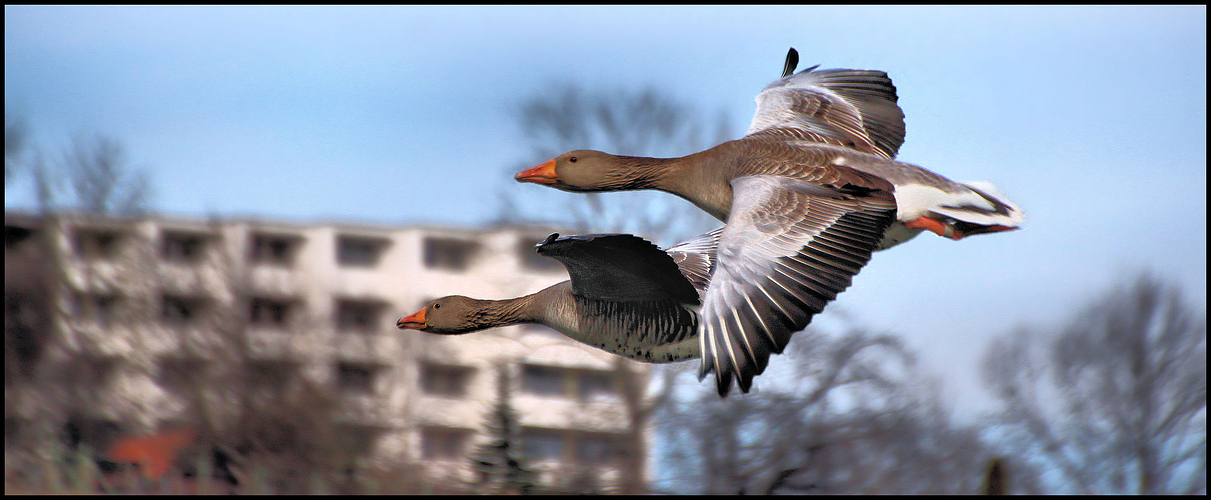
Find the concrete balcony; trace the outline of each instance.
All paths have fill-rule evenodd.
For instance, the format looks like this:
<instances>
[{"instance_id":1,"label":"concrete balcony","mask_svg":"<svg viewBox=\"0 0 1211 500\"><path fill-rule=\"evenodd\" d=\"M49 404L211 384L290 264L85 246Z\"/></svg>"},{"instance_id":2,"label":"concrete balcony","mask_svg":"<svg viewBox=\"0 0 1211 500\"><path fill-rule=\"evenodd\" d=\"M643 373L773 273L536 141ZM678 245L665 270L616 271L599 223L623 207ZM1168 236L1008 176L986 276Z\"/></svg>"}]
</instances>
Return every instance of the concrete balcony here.
<instances>
[{"instance_id":1,"label":"concrete balcony","mask_svg":"<svg viewBox=\"0 0 1211 500\"><path fill-rule=\"evenodd\" d=\"M404 418L386 404L386 398L372 394L358 394L338 393L336 397L337 408L335 417L338 422L381 428L397 428L404 426Z\"/></svg>"},{"instance_id":2,"label":"concrete balcony","mask_svg":"<svg viewBox=\"0 0 1211 500\"><path fill-rule=\"evenodd\" d=\"M488 417L492 402L470 397L464 398L445 397L429 395L422 395L416 401L415 407L419 410L415 417L421 425L435 425L460 428L479 428Z\"/></svg>"},{"instance_id":3,"label":"concrete balcony","mask_svg":"<svg viewBox=\"0 0 1211 500\"><path fill-rule=\"evenodd\" d=\"M398 338L387 334L373 333L349 333L337 332L329 336L329 353L335 358L345 361L379 365L391 365L401 359Z\"/></svg>"},{"instance_id":4,"label":"concrete balcony","mask_svg":"<svg viewBox=\"0 0 1211 500\"><path fill-rule=\"evenodd\" d=\"M84 321L68 321L67 324L70 331L74 332L78 348L83 352L91 356L121 358L130 356L138 343L135 334L129 327L106 325L93 321L82 320ZM139 345L141 349L146 347Z\"/></svg>"},{"instance_id":5,"label":"concrete balcony","mask_svg":"<svg viewBox=\"0 0 1211 500\"><path fill-rule=\"evenodd\" d=\"M522 393L513 397L513 407L517 412L521 424L527 426L557 428L572 428L603 432L624 432L629 424L624 406L620 403L600 402L583 402L556 397L545 397Z\"/></svg>"},{"instance_id":6,"label":"concrete balcony","mask_svg":"<svg viewBox=\"0 0 1211 500\"><path fill-rule=\"evenodd\" d=\"M192 354L205 355L209 353L221 353L228 349L241 348L239 337L232 333L225 334L206 327L190 325L167 325L161 327L162 334L154 336L158 339L162 338L167 339L172 344L166 348L164 354L183 356Z\"/></svg>"},{"instance_id":7,"label":"concrete balcony","mask_svg":"<svg viewBox=\"0 0 1211 500\"><path fill-rule=\"evenodd\" d=\"M328 283L333 295L349 297L376 297L384 290L390 290L394 286L398 286L397 277L379 272L377 268L344 267L338 267L330 276Z\"/></svg>"},{"instance_id":8,"label":"concrete balcony","mask_svg":"<svg viewBox=\"0 0 1211 500\"><path fill-rule=\"evenodd\" d=\"M279 296L299 296L304 289L302 285L299 271L292 267L262 264L251 266L249 270L249 275L252 286L258 293Z\"/></svg>"},{"instance_id":9,"label":"concrete balcony","mask_svg":"<svg viewBox=\"0 0 1211 500\"><path fill-rule=\"evenodd\" d=\"M190 295L211 295L225 287L229 284L223 282L223 278L218 271L212 268L198 264L162 263L158 267L158 278L163 285L163 289L179 294Z\"/></svg>"},{"instance_id":10,"label":"concrete balcony","mask_svg":"<svg viewBox=\"0 0 1211 500\"><path fill-rule=\"evenodd\" d=\"M299 360L311 358L315 355L318 347L314 336L295 332L264 329L249 329L246 335L248 352L253 359L276 360Z\"/></svg>"},{"instance_id":11,"label":"concrete balcony","mask_svg":"<svg viewBox=\"0 0 1211 500\"><path fill-rule=\"evenodd\" d=\"M128 266L111 261L87 260L69 260L64 267L65 279L72 288L79 290L102 291L112 291L127 288L139 273ZM149 279L143 281L150 283Z\"/></svg>"}]
</instances>

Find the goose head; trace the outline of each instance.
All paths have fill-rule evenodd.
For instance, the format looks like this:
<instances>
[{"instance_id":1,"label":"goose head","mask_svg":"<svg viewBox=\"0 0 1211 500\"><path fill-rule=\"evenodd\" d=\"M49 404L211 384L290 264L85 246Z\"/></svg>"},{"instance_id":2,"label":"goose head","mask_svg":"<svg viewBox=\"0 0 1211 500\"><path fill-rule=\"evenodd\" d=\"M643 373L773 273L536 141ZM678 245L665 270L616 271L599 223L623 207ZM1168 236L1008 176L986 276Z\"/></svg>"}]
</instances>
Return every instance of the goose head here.
<instances>
[{"instance_id":1,"label":"goose head","mask_svg":"<svg viewBox=\"0 0 1211 500\"><path fill-rule=\"evenodd\" d=\"M515 175L516 181L535 183L566 191L581 192L591 192L639 189L646 187L645 181L650 178L649 173L652 158L620 156L592 150L576 150L564 153L551 160L531 169L525 170Z\"/></svg>"},{"instance_id":2,"label":"goose head","mask_svg":"<svg viewBox=\"0 0 1211 500\"><path fill-rule=\"evenodd\" d=\"M418 311L397 321L397 328L402 329L413 329L431 333L454 335L468 333L489 327L476 321L485 307L484 301L473 299L464 296L454 295L436 299L427 304Z\"/></svg>"}]
</instances>

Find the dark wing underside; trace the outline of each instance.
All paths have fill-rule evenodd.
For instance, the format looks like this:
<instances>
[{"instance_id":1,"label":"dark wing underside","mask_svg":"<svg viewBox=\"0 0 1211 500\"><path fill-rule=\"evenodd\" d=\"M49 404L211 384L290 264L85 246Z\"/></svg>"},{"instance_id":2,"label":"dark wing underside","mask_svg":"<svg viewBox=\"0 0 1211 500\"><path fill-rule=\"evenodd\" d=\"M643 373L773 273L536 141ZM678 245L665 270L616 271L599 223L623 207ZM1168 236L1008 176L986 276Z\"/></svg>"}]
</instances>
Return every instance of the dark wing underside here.
<instances>
[{"instance_id":1,"label":"dark wing underside","mask_svg":"<svg viewBox=\"0 0 1211 500\"><path fill-rule=\"evenodd\" d=\"M559 260L569 270L573 297L583 330L603 334L593 344L608 351L637 360L651 362L667 362L685 359L696 354L691 347L698 332L698 315L686 306L700 304L700 296L709 284L721 228L672 247L666 253L642 238L624 234L571 236L560 239L555 233L537 247L539 253Z\"/></svg>"},{"instance_id":2,"label":"dark wing underside","mask_svg":"<svg viewBox=\"0 0 1211 500\"><path fill-rule=\"evenodd\" d=\"M733 179L733 208L719 242L717 265L702 307L699 331L703 361L699 376L715 371L719 395L726 396L735 377L742 391L748 392L753 378L766 368L770 353L782 353L792 334L806 327L814 314L821 312L827 303L851 284L851 278L865 265L895 216L895 202L889 193L876 189L864 195L846 194L832 188L786 177L758 175Z\"/></svg>"},{"instance_id":3,"label":"dark wing underside","mask_svg":"<svg viewBox=\"0 0 1211 500\"><path fill-rule=\"evenodd\" d=\"M587 299L603 301L650 301L671 300L679 303L699 304L698 293L670 255L644 239L627 234L605 234L601 235L578 235L556 238L554 234L536 248L538 253L558 260L567 268L571 279L573 294Z\"/></svg>"}]
</instances>

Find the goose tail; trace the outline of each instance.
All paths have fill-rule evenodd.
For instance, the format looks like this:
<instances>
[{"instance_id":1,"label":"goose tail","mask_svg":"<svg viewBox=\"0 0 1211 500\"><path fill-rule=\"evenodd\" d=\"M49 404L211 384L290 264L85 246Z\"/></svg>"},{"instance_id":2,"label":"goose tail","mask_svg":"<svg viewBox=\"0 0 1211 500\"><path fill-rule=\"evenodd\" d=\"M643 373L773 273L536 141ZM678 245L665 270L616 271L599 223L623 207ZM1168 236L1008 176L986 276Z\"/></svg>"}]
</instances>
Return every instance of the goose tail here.
<instances>
[{"instance_id":1,"label":"goose tail","mask_svg":"<svg viewBox=\"0 0 1211 500\"><path fill-rule=\"evenodd\" d=\"M1019 229L1025 221L1025 213L993 184L987 181L970 181L961 183L981 197L991 208L981 207L977 205L970 207L962 207L951 210L946 210L951 207L944 207L939 213L953 217L956 221L955 225L963 234L968 235Z\"/></svg>"},{"instance_id":2,"label":"goose tail","mask_svg":"<svg viewBox=\"0 0 1211 500\"><path fill-rule=\"evenodd\" d=\"M901 216L905 227L928 230L942 236L957 240L970 235L1019 229L1025 220L1024 212L991 183L984 181L974 181L960 184L967 190L960 193L943 191L932 187L916 186L897 186L897 199L900 204Z\"/></svg>"}]
</instances>

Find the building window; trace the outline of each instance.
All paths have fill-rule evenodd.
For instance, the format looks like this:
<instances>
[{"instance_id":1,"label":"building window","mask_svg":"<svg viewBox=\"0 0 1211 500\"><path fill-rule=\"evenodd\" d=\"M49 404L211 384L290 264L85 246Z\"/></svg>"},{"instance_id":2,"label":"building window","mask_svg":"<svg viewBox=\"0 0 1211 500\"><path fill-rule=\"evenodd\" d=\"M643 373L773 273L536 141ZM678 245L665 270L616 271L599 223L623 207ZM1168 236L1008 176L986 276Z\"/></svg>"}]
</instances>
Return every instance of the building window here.
<instances>
[{"instance_id":1,"label":"building window","mask_svg":"<svg viewBox=\"0 0 1211 500\"><path fill-rule=\"evenodd\" d=\"M99 230L81 229L76 231L75 246L76 252L80 257L99 259L113 259L118 255L121 249L122 237L121 232L110 230Z\"/></svg>"},{"instance_id":2,"label":"building window","mask_svg":"<svg viewBox=\"0 0 1211 500\"><path fill-rule=\"evenodd\" d=\"M615 386L613 373L607 371L575 369L535 365L523 365L522 388L529 393L542 396L575 397L582 401L590 401L603 398L615 398L619 395Z\"/></svg>"},{"instance_id":3,"label":"building window","mask_svg":"<svg viewBox=\"0 0 1211 500\"><path fill-rule=\"evenodd\" d=\"M522 454L529 459L537 461L559 461L563 459L566 440L566 433L559 430L534 428L523 428L521 433L522 449Z\"/></svg>"},{"instance_id":4,"label":"building window","mask_svg":"<svg viewBox=\"0 0 1211 500\"><path fill-rule=\"evenodd\" d=\"M270 360L254 360L249 363L245 374L250 385L259 388L266 388L281 389L285 388L297 369L297 365L288 361Z\"/></svg>"},{"instance_id":5,"label":"building window","mask_svg":"<svg viewBox=\"0 0 1211 500\"><path fill-rule=\"evenodd\" d=\"M162 387L173 392L183 392L199 379L199 375L205 368L205 361L198 358L163 358L159 364L158 369L157 383Z\"/></svg>"},{"instance_id":6,"label":"building window","mask_svg":"<svg viewBox=\"0 0 1211 500\"><path fill-rule=\"evenodd\" d=\"M613 443L619 439L619 436L600 433L583 433L577 436L576 449L576 457L577 461L583 464L605 464L612 461L615 455L614 452Z\"/></svg>"},{"instance_id":7,"label":"building window","mask_svg":"<svg viewBox=\"0 0 1211 500\"><path fill-rule=\"evenodd\" d=\"M520 436L523 454L526 458L537 461L577 462L584 465L607 465L616 458L616 445L624 436L617 434L594 432L581 432L559 429L523 427Z\"/></svg>"},{"instance_id":8,"label":"building window","mask_svg":"<svg viewBox=\"0 0 1211 500\"><path fill-rule=\"evenodd\" d=\"M461 397L465 396L474 371L474 368L467 367L432 364L425 363L420 366L420 383L423 390L426 394L449 397Z\"/></svg>"},{"instance_id":9,"label":"building window","mask_svg":"<svg viewBox=\"0 0 1211 500\"><path fill-rule=\"evenodd\" d=\"M615 388L613 374L607 371L587 370L582 370L577 373L577 386L579 399L583 401L588 401L599 398L605 398L609 399L616 398L618 394Z\"/></svg>"},{"instance_id":10,"label":"building window","mask_svg":"<svg viewBox=\"0 0 1211 500\"><path fill-rule=\"evenodd\" d=\"M360 267L376 267L381 256L390 240L375 238L365 238L346 236L339 236L337 240L337 255L338 263L343 266Z\"/></svg>"},{"instance_id":11,"label":"building window","mask_svg":"<svg viewBox=\"0 0 1211 500\"><path fill-rule=\"evenodd\" d=\"M5 225L5 249L12 249L18 246L22 242L26 240L36 232L32 229L18 226Z\"/></svg>"},{"instance_id":12,"label":"building window","mask_svg":"<svg viewBox=\"0 0 1211 500\"><path fill-rule=\"evenodd\" d=\"M552 367L535 365L523 365L522 386L524 391L534 394L546 396L565 396L567 392L565 384L565 377L567 370Z\"/></svg>"},{"instance_id":13,"label":"building window","mask_svg":"<svg viewBox=\"0 0 1211 500\"><path fill-rule=\"evenodd\" d=\"M535 247L537 243L543 241L543 238L527 238L523 237L518 243L517 248L521 264L523 269L540 272L556 272L565 268L556 260L552 258L543 256L538 254Z\"/></svg>"},{"instance_id":14,"label":"building window","mask_svg":"<svg viewBox=\"0 0 1211 500\"><path fill-rule=\"evenodd\" d=\"M290 301L277 299L265 298L253 298L251 301L249 323L254 326L266 328L275 328L279 329L287 327L290 321L293 305Z\"/></svg>"},{"instance_id":15,"label":"building window","mask_svg":"<svg viewBox=\"0 0 1211 500\"><path fill-rule=\"evenodd\" d=\"M194 323L199 320L204 312L206 303L205 299L164 295L162 301L162 318L168 323L181 325Z\"/></svg>"},{"instance_id":16,"label":"building window","mask_svg":"<svg viewBox=\"0 0 1211 500\"><path fill-rule=\"evenodd\" d=\"M338 441L339 449L348 451L357 456L364 456L371 455L374 450L374 445L377 440L379 431L372 427L353 424L336 424L336 436Z\"/></svg>"},{"instance_id":17,"label":"building window","mask_svg":"<svg viewBox=\"0 0 1211 500\"><path fill-rule=\"evenodd\" d=\"M121 425L116 421L103 418L86 417L79 414L71 414L64 424L62 436L70 448L74 449L83 443L97 449L105 449L113 443L122 433Z\"/></svg>"},{"instance_id":18,"label":"building window","mask_svg":"<svg viewBox=\"0 0 1211 500\"><path fill-rule=\"evenodd\" d=\"M436 269L441 269L453 271L463 271L467 269L472 261L479 246L477 242L448 238L426 237L423 243L423 255L425 267Z\"/></svg>"},{"instance_id":19,"label":"building window","mask_svg":"<svg viewBox=\"0 0 1211 500\"><path fill-rule=\"evenodd\" d=\"M467 451L467 447L471 434L471 430L441 427L424 427L421 432L422 450L422 456L427 459L448 460L457 460L465 458Z\"/></svg>"},{"instance_id":20,"label":"building window","mask_svg":"<svg viewBox=\"0 0 1211 500\"><path fill-rule=\"evenodd\" d=\"M111 325L115 323L120 314L121 298L114 294L98 294L81 292L76 294L75 301L74 313L78 319L93 321L102 325Z\"/></svg>"},{"instance_id":21,"label":"building window","mask_svg":"<svg viewBox=\"0 0 1211 500\"><path fill-rule=\"evenodd\" d=\"M298 249L301 245L302 238L298 236L278 235L263 233L252 233L250 247L250 260L257 263L287 266L292 265Z\"/></svg>"},{"instance_id":22,"label":"building window","mask_svg":"<svg viewBox=\"0 0 1211 500\"><path fill-rule=\"evenodd\" d=\"M379 301L337 300L336 315L336 324L339 331L350 332L372 333L381 329L380 320L382 305Z\"/></svg>"},{"instance_id":23,"label":"building window","mask_svg":"<svg viewBox=\"0 0 1211 500\"><path fill-rule=\"evenodd\" d=\"M6 448L17 446L23 438L27 428L30 428L31 419L16 417L5 416L4 420L5 444Z\"/></svg>"},{"instance_id":24,"label":"building window","mask_svg":"<svg viewBox=\"0 0 1211 500\"><path fill-rule=\"evenodd\" d=\"M80 381L86 386L93 390L99 390L108 387L114 375L118 370L119 360L113 357L102 355L85 355L79 357L76 362L72 363L69 369L74 379Z\"/></svg>"},{"instance_id":25,"label":"building window","mask_svg":"<svg viewBox=\"0 0 1211 500\"><path fill-rule=\"evenodd\" d=\"M176 232L164 232L162 236L161 255L166 261L185 263L195 263L203 260L206 250L207 236L201 234Z\"/></svg>"},{"instance_id":26,"label":"building window","mask_svg":"<svg viewBox=\"0 0 1211 500\"><path fill-rule=\"evenodd\" d=\"M338 389L351 393L364 394L369 394L373 393L373 376L375 370L371 367L363 365L348 363L338 363L337 366L336 380Z\"/></svg>"}]
</instances>

